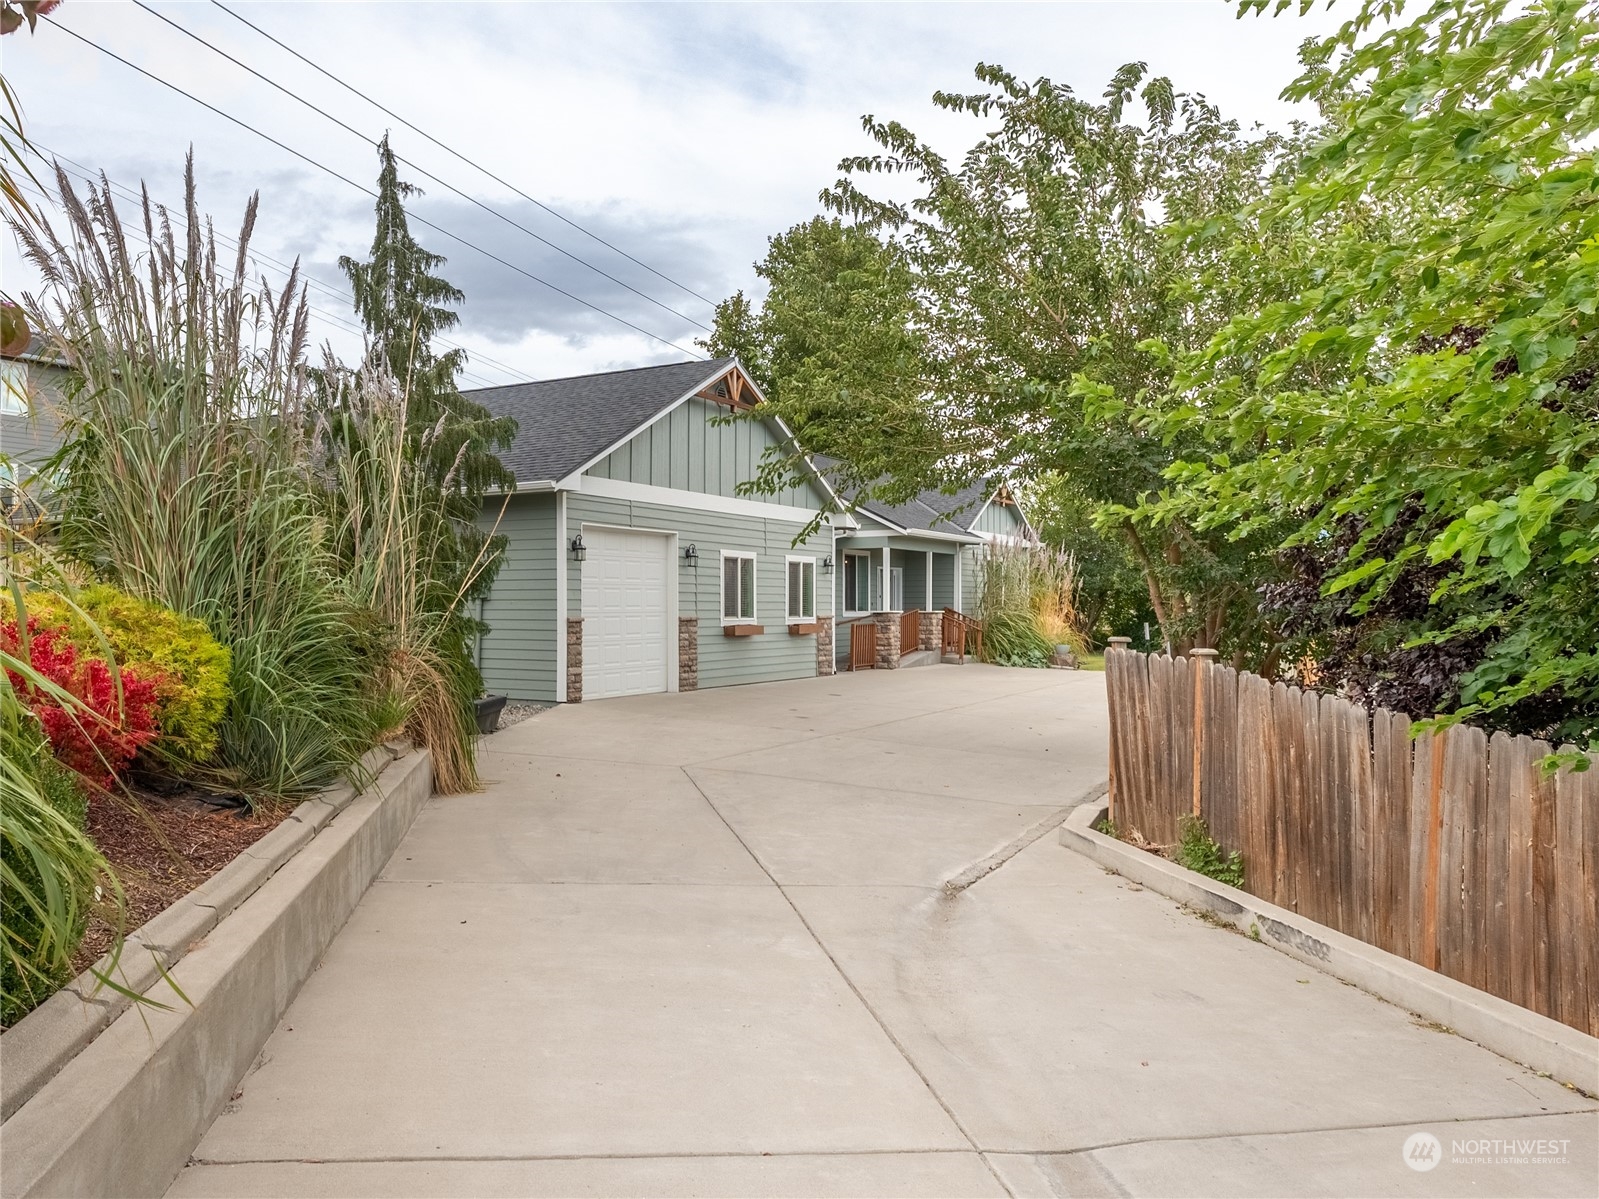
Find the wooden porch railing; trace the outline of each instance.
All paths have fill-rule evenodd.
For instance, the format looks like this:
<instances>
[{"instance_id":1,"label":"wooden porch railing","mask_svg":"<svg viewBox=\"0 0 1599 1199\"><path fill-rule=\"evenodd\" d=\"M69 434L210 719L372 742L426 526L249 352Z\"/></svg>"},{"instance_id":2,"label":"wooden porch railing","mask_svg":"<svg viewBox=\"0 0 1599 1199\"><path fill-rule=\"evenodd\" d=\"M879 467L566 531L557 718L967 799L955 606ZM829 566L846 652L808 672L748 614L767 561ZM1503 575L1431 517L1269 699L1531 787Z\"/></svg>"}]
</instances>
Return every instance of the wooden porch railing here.
<instances>
[{"instance_id":1,"label":"wooden porch railing","mask_svg":"<svg viewBox=\"0 0 1599 1199\"><path fill-rule=\"evenodd\" d=\"M900 632L899 647L901 656L919 650L921 610L909 610L902 613L900 621Z\"/></svg>"},{"instance_id":2,"label":"wooden porch railing","mask_svg":"<svg viewBox=\"0 0 1599 1199\"><path fill-rule=\"evenodd\" d=\"M870 618L855 621L850 626L850 642L849 667L850 671L875 668L876 660L876 623Z\"/></svg>"},{"instance_id":3,"label":"wooden porch railing","mask_svg":"<svg viewBox=\"0 0 1599 1199\"><path fill-rule=\"evenodd\" d=\"M982 622L950 608L944 608L942 621L941 654L957 654L963 663L969 651L976 657L981 658L982 650Z\"/></svg>"}]
</instances>

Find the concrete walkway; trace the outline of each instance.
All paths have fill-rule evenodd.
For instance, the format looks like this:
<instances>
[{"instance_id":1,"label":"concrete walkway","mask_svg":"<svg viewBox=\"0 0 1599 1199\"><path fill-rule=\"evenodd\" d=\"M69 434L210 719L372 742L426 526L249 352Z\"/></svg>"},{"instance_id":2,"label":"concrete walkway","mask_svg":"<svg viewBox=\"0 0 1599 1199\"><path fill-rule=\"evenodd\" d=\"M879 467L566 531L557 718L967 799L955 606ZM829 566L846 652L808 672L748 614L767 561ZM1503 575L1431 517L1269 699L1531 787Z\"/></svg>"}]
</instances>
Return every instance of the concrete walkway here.
<instances>
[{"instance_id":1,"label":"concrete walkway","mask_svg":"<svg viewBox=\"0 0 1599 1199\"><path fill-rule=\"evenodd\" d=\"M1108 874L1043 834L1104 777L1103 675L949 666L587 704L547 712L484 742L485 793L432 801L314 974L171 1193L178 1196L857 1195L1594 1195L1599 1189L1599 1113L1579 1095ZM1486 1138L1565 1140L1563 1165L1452 1163L1453 1142ZM1438 1135L1445 1162L1428 1173L1408 1168L1400 1148L1417 1129Z\"/></svg>"}]
</instances>

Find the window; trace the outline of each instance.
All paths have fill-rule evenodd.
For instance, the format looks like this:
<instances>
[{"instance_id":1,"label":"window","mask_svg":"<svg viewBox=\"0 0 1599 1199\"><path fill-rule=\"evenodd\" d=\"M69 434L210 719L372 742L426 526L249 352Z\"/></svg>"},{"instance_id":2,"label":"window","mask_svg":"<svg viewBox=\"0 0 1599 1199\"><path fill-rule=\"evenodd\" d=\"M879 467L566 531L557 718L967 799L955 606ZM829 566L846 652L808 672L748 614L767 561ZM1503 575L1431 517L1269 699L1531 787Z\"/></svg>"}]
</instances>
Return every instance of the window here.
<instances>
[{"instance_id":1,"label":"window","mask_svg":"<svg viewBox=\"0 0 1599 1199\"><path fill-rule=\"evenodd\" d=\"M721 610L723 624L752 623L756 617L756 555L748 553L722 551Z\"/></svg>"},{"instance_id":2,"label":"window","mask_svg":"<svg viewBox=\"0 0 1599 1199\"><path fill-rule=\"evenodd\" d=\"M846 610L852 612L873 612L873 568L869 552L846 552L844 559L844 601Z\"/></svg>"},{"instance_id":3,"label":"window","mask_svg":"<svg viewBox=\"0 0 1599 1199\"><path fill-rule=\"evenodd\" d=\"M815 620L816 567L814 558L804 557L787 557L786 562L786 603L787 619L789 623L805 623Z\"/></svg>"},{"instance_id":4,"label":"window","mask_svg":"<svg viewBox=\"0 0 1599 1199\"><path fill-rule=\"evenodd\" d=\"M29 411L28 394L28 383L26 367L20 362L8 361L0 364L0 414L9 415L24 415Z\"/></svg>"}]
</instances>

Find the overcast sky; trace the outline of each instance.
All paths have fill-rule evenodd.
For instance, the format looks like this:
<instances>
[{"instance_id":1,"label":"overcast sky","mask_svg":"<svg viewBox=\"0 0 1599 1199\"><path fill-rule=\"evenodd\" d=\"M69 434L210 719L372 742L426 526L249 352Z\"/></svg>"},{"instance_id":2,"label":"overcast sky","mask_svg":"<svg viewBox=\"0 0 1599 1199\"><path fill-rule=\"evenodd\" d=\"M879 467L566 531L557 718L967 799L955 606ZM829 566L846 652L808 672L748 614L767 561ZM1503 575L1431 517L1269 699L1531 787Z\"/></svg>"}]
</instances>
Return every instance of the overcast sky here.
<instances>
[{"instance_id":1,"label":"overcast sky","mask_svg":"<svg viewBox=\"0 0 1599 1199\"><path fill-rule=\"evenodd\" d=\"M1137 59L1245 123L1283 127L1299 113L1276 97L1296 72L1296 46L1347 13L1238 21L1226 0L1009 5L655 5L226 3L251 22L531 196L684 286L661 280L458 161L208 3L152 4L161 13L370 137L391 128L396 151L493 211L403 168L426 192L412 211L528 273L505 266L429 227L413 228L423 244L449 259L442 273L467 294L455 339L472 353L470 384L555 376L677 359L685 354L539 285L534 274L678 347L692 348L714 300L755 284L752 268L770 236L818 213L817 191L835 181L840 158L875 149L859 128L862 114L898 119L949 155L959 154L987 128L982 122L935 112L928 99L935 90L975 90L974 64L997 63L1028 79L1045 75L1096 98L1117 65ZM313 280L314 332L348 355L359 347L337 258L365 255L371 239L371 198L43 22L36 34L5 37L3 70L23 102L30 137L58 155L175 203L186 149L194 146L201 204L224 234L235 232L249 192L262 196L254 248L284 263L298 258ZM55 20L347 177L371 187L376 171L373 148L131 3L67 0ZM635 294L512 227L497 211L650 297ZM1 262L8 294L32 283L10 243Z\"/></svg>"}]
</instances>

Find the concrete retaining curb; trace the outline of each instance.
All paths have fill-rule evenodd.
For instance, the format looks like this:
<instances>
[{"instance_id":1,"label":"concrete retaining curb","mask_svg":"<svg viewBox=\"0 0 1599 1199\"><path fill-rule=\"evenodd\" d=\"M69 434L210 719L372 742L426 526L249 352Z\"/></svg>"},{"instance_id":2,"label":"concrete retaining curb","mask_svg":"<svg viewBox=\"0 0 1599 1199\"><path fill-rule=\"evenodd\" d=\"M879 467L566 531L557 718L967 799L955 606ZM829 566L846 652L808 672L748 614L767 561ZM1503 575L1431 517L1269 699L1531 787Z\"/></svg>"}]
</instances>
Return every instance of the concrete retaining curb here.
<instances>
[{"instance_id":1,"label":"concrete retaining curb","mask_svg":"<svg viewBox=\"0 0 1599 1199\"><path fill-rule=\"evenodd\" d=\"M1091 802L1075 810L1061 827L1060 843L1145 887L1218 918L1278 950L1451 1030L1501 1055L1591 1094L1599 1093L1599 1040L1571 1027L1430 970L1092 829L1106 815L1105 805Z\"/></svg>"},{"instance_id":2,"label":"concrete retaining curb","mask_svg":"<svg viewBox=\"0 0 1599 1199\"><path fill-rule=\"evenodd\" d=\"M59 994L8 1032L1 1045L10 1094L13 1063L32 1069L37 1088L0 1127L0 1192L11 1199L35 1196L130 1196L163 1194L250 1066L289 1003L405 834L432 789L431 758L424 749L400 758L359 796L353 787L337 787L299 806L294 815L208 883L139 930L137 949L124 950L128 979L172 1010L132 1006L117 1015L109 1001ZM153 959L160 959L190 1003L167 990ZM58 999L63 1001L15 1045L12 1040ZM62 1033L73 1047L61 1061Z\"/></svg>"}]
</instances>

